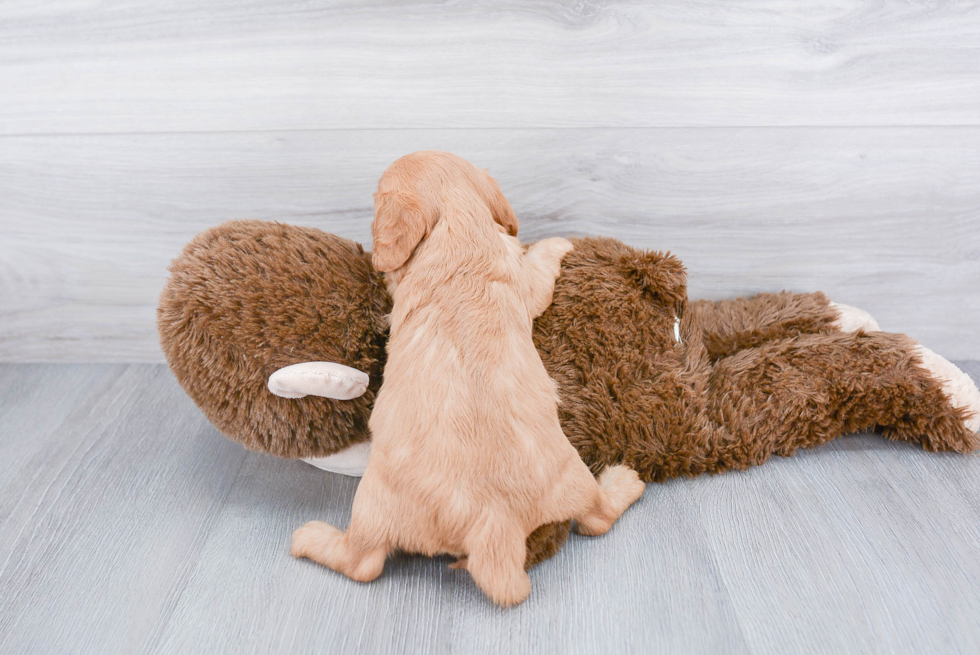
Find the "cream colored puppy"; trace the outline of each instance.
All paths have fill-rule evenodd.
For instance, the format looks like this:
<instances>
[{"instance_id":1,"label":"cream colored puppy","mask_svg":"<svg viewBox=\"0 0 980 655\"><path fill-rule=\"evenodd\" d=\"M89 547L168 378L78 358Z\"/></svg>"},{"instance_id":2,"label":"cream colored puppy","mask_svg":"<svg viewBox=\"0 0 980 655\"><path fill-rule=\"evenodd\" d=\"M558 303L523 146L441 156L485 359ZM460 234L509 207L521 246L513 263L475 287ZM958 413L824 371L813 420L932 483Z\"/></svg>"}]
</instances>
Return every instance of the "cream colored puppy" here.
<instances>
[{"instance_id":1,"label":"cream colored puppy","mask_svg":"<svg viewBox=\"0 0 980 655\"><path fill-rule=\"evenodd\" d=\"M372 451L353 503L352 518L346 534L324 522L312 521L293 533L292 556L306 557L363 582L379 576L389 553L395 549L428 555L448 553L461 558L457 565L468 569L478 586L495 602L505 606L523 601L531 590L525 569L526 537L541 524L574 519L580 533L602 535L645 488L634 471L623 466L609 467L597 482L560 429L555 388L532 342L532 321L550 305L562 257L573 247L566 239L546 239L524 252L516 237L519 223L493 178L457 156L439 152L419 152L399 159L383 174L375 200L373 265L385 274L394 301L384 379L371 416Z\"/></svg>"}]
</instances>

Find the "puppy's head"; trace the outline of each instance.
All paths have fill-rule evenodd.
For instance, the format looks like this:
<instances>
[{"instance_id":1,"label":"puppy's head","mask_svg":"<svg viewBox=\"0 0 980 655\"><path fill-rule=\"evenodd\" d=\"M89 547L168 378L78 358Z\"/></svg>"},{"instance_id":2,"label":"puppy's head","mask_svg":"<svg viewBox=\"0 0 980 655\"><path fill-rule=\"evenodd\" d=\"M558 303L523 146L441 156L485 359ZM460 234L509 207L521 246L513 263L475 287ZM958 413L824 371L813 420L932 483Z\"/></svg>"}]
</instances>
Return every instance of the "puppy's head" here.
<instances>
[{"instance_id":1,"label":"puppy's head","mask_svg":"<svg viewBox=\"0 0 980 655\"><path fill-rule=\"evenodd\" d=\"M446 152L420 151L401 158L391 165L382 176L375 198L375 219L372 225L374 248L372 259L375 269L382 272L396 271L406 263L420 242L426 237L442 216L447 198L446 190L472 194L489 209L494 221L512 236L517 236L518 222L512 209L496 182L489 175L458 156Z\"/></svg>"}]
</instances>

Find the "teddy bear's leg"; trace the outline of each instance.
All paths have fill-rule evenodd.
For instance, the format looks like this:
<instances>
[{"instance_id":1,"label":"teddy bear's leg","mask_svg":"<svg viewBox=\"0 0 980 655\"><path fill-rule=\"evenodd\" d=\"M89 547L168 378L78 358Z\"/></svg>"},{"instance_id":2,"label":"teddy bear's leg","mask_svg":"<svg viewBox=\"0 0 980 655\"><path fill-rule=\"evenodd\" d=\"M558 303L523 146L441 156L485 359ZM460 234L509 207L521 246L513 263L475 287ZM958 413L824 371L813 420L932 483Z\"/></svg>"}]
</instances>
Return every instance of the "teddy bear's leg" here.
<instances>
[{"instance_id":1,"label":"teddy bear's leg","mask_svg":"<svg viewBox=\"0 0 980 655\"><path fill-rule=\"evenodd\" d=\"M745 349L793 336L839 331L835 323L840 317L840 312L823 293L763 293L752 297L718 301L701 300L689 303L681 320L681 330L684 342L703 342L712 360L717 360Z\"/></svg>"},{"instance_id":2,"label":"teddy bear's leg","mask_svg":"<svg viewBox=\"0 0 980 655\"><path fill-rule=\"evenodd\" d=\"M841 435L877 429L886 437L920 442L926 450L973 451L980 442L968 423L972 409L958 404L958 397L946 391L949 385L922 359L918 344L905 335L879 332L838 333L805 335L743 351L719 361L711 374L707 412L721 432L711 440L718 449L708 454L706 459L719 462L711 470L748 466L765 461L771 454L792 455L798 448L818 445ZM966 386L962 378L946 372L960 384Z\"/></svg>"},{"instance_id":3,"label":"teddy bear's leg","mask_svg":"<svg viewBox=\"0 0 980 655\"><path fill-rule=\"evenodd\" d=\"M529 535L526 540L526 550L525 569L528 569L552 557L557 554L566 541L571 529L571 521L564 521L555 523L550 523L540 526Z\"/></svg>"},{"instance_id":4,"label":"teddy bear's leg","mask_svg":"<svg viewBox=\"0 0 980 655\"><path fill-rule=\"evenodd\" d=\"M855 332L859 330L863 330L867 332L873 332L881 330L877 321L867 312L858 308L847 305L834 302L830 302L830 306L838 312L838 318L831 324L842 332Z\"/></svg>"},{"instance_id":5,"label":"teddy bear's leg","mask_svg":"<svg viewBox=\"0 0 980 655\"><path fill-rule=\"evenodd\" d=\"M496 604L506 607L524 601L531 591L530 579L525 569L526 548L525 543L526 536L515 521L501 522L489 521L470 543L466 544L468 556L455 568L467 568L478 587Z\"/></svg>"},{"instance_id":6,"label":"teddy bear's leg","mask_svg":"<svg viewBox=\"0 0 980 655\"><path fill-rule=\"evenodd\" d=\"M945 394L955 408L961 408L970 415L964 422L971 432L976 432L980 427L980 390L970 377L946 359L920 344L916 344L913 351L921 361L923 367L930 371L933 378L940 381Z\"/></svg>"},{"instance_id":7,"label":"teddy bear's leg","mask_svg":"<svg viewBox=\"0 0 980 655\"><path fill-rule=\"evenodd\" d=\"M634 470L626 466L617 465L608 467L600 474L591 504L586 511L574 517L576 524L576 532L590 536L597 536L606 533L627 508L643 494L645 485Z\"/></svg>"}]
</instances>

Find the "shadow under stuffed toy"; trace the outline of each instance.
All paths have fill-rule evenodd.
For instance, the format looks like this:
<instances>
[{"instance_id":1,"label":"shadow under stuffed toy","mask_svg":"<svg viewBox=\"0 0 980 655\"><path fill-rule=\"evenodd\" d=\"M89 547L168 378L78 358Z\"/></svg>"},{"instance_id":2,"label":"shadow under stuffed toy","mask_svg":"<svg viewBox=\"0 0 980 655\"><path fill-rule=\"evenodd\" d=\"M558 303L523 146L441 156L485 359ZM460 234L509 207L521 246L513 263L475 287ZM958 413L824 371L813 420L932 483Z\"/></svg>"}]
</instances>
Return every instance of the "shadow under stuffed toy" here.
<instances>
[{"instance_id":1,"label":"shadow under stuffed toy","mask_svg":"<svg viewBox=\"0 0 980 655\"><path fill-rule=\"evenodd\" d=\"M749 467L851 433L874 430L886 437L919 443L928 451L970 452L979 445L980 391L965 373L905 335L882 332L867 313L831 302L821 293L777 293L726 301L686 301L686 273L680 261L669 254L641 251L607 238L573 239L574 249L565 257L552 304L534 323L534 340L546 368L559 387L561 428L594 474L608 465L626 463L648 482ZM368 418L380 384L385 361L386 315L392 306L382 278L361 245L318 230L256 221L228 222L196 236L174 262L157 313L163 351L180 384L220 431L248 448L284 457L307 458L325 468L358 475L368 454ZM542 526L528 537L527 567L557 553L569 532L568 523Z\"/></svg>"}]
</instances>

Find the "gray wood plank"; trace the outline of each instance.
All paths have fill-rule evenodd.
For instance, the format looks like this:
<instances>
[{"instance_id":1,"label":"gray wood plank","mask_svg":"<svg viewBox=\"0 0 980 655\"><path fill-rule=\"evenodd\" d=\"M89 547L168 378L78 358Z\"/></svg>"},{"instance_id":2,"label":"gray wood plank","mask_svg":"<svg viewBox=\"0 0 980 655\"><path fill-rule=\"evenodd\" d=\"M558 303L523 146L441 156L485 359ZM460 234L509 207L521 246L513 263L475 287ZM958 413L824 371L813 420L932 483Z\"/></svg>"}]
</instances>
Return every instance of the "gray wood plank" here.
<instances>
[{"instance_id":1,"label":"gray wood plank","mask_svg":"<svg viewBox=\"0 0 980 655\"><path fill-rule=\"evenodd\" d=\"M657 652L743 652L733 611L711 569L710 559L670 499L638 504L612 533L600 539L572 538L562 554L532 572L533 595L522 606L506 611L490 605L465 573L448 570L449 558L394 557L378 580L364 586L306 561L293 561L288 555L289 534L305 521L317 518L342 526L348 523L356 480L318 471L301 463L250 455L165 631L156 653L264 652L338 652L595 653L657 645ZM701 572L693 582L685 571L663 553L670 553ZM629 598L628 604L615 601L617 597ZM664 515L671 523L661 528Z\"/></svg>"},{"instance_id":2,"label":"gray wood plank","mask_svg":"<svg viewBox=\"0 0 980 655\"><path fill-rule=\"evenodd\" d=\"M55 365L2 365L0 369L0 424L5 438L0 439L0 486L9 484L13 477L26 472L32 476L34 471L28 471L30 460L43 450L59 446L59 428L79 403L100 393L116 379L118 366L106 365L94 365L83 367L59 367ZM9 509L0 503L0 520L9 514ZM11 500L5 495L2 500Z\"/></svg>"},{"instance_id":3,"label":"gray wood plank","mask_svg":"<svg viewBox=\"0 0 980 655\"><path fill-rule=\"evenodd\" d=\"M980 358L980 177L980 128L833 128L697 129L633 130L398 130L7 138L0 152L0 361L162 361L154 325L154 309L169 261L195 233L228 219L257 218L314 226L369 245L373 190L383 169L401 154L424 148L455 150L497 176L520 217L525 241L553 235L607 234L639 247L673 250L688 264L691 297L721 298L772 290L827 291L835 300L868 309L886 329L908 333L949 358Z\"/></svg>"},{"instance_id":4,"label":"gray wood plank","mask_svg":"<svg viewBox=\"0 0 980 655\"><path fill-rule=\"evenodd\" d=\"M291 529L314 514L342 526L347 522L354 485L348 480L253 455L232 495L236 508L219 523L183 598L187 600L170 622L161 652L213 652L224 647L261 652L280 647L293 652L358 649L366 652L583 653L618 652L930 652L970 652L978 643L973 611L978 600L976 518L980 505L976 457L934 456L903 444L890 444L874 436L858 436L744 473L677 481L652 487L607 536L600 539L573 537L561 555L532 571L533 593L526 603L509 611L490 606L464 573L447 571L447 559L396 558L377 582L364 586L283 556ZM284 524L264 506L286 507L299 488L305 507L285 510L293 523ZM271 580L236 577L234 570L272 568ZM222 556L259 536L259 553L236 552L233 562ZM273 608L251 618L245 633L241 606ZM964 368L976 375L980 365L968 362ZM450 642L431 636L444 634L449 623ZM279 605L283 589L290 599Z\"/></svg>"},{"instance_id":5,"label":"gray wood plank","mask_svg":"<svg viewBox=\"0 0 980 655\"><path fill-rule=\"evenodd\" d=\"M872 3L844 0L819 8L784 1L761 4L744 0L694 5L684 1L585 3L511 1L493 4L378 1L367 4L278 0L146 3L134 0L80 5L70 0L4 2L0 14L0 134L456 127L566 127L732 125L980 125L980 7L975 3Z\"/></svg>"},{"instance_id":6,"label":"gray wood plank","mask_svg":"<svg viewBox=\"0 0 980 655\"><path fill-rule=\"evenodd\" d=\"M15 456L16 469L0 468L0 641L2 652L136 652L153 636L154 626L165 618L183 591L183 581L199 554L214 514L222 505L244 457L244 451L219 436L188 399L165 367L155 366L15 368L30 388L28 395L2 394L5 415L32 413L36 423L0 421L0 449ZM67 381L83 387L84 393L72 390L60 395Z\"/></svg>"},{"instance_id":7,"label":"gray wood plank","mask_svg":"<svg viewBox=\"0 0 980 655\"><path fill-rule=\"evenodd\" d=\"M295 560L289 555L290 533L308 520L319 519L346 526L358 479L325 473L301 462L250 454L206 543L200 561L191 574L179 602L149 652L170 653L271 652L373 652L377 653L446 652L453 586L447 560L399 557L389 562L381 578L370 584L359 584L308 561Z\"/></svg>"},{"instance_id":8,"label":"gray wood plank","mask_svg":"<svg viewBox=\"0 0 980 655\"><path fill-rule=\"evenodd\" d=\"M690 508L700 516L750 650L760 653L925 652L971 653L980 648L980 629L976 620L980 579L976 538L964 539L964 532L974 532L980 489L976 481L980 468L977 456L929 455L908 444L891 444L871 436L859 436L786 460L778 459L752 471L703 480L690 494Z\"/></svg>"},{"instance_id":9,"label":"gray wood plank","mask_svg":"<svg viewBox=\"0 0 980 655\"><path fill-rule=\"evenodd\" d=\"M976 652L980 645L980 475L979 456L938 455L868 435L851 437L743 472L654 484L606 536L594 539L573 536L561 554L532 571L532 596L511 611L490 606L465 572L449 571L447 558L394 557L379 580L364 585L287 554L292 529L314 517L345 525L357 481L294 462L248 453L214 434L163 366L56 366L0 364L0 456L14 455L18 466L0 469L0 650L7 652L138 652L171 653L291 652L740 653ZM962 362L962 369L978 377L980 362Z\"/></svg>"},{"instance_id":10,"label":"gray wood plank","mask_svg":"<svg viewBox=\"0 0 980 655\"><path fill-rule=\"evenodd\" d=\"M457 579L451 652L476 653L748 653L735 608L696 517L686 510L686 482L670 485L653 485L619 520L610 532L598 539L573 535L559 555L531 571L532 593L522 605L507 611L490 606L464 573Z\"/></svg>"},{"instance_id":11,"label":"gray wood plank","mask_svg":"<svg viewBox=\"0 0 980 655\"><path fill-rule=\"evenodd\" d=\"M610 534L598 539L574 537L559 556L532 571L532 595L523 605L506 611L490 605L466 573L448 570L450 559L398 556L389 561L381 578L369 584L357 584L331 571L287 556L291 530L316 517L342 526L348 523L356 480L318 471L302 464L251 454L239 479L158 645L151 651L163 653L265 652L603 653L636 648L641 652L745 652L732 609L698 533L694 533L671 499L637 505ZM700 572L694 581L681 561Z\"/></svg>"}]
</instances>

